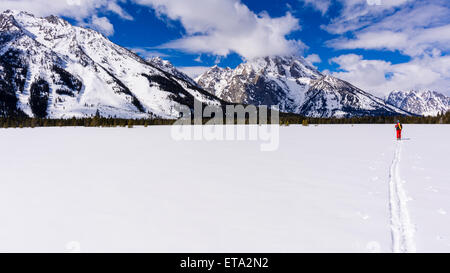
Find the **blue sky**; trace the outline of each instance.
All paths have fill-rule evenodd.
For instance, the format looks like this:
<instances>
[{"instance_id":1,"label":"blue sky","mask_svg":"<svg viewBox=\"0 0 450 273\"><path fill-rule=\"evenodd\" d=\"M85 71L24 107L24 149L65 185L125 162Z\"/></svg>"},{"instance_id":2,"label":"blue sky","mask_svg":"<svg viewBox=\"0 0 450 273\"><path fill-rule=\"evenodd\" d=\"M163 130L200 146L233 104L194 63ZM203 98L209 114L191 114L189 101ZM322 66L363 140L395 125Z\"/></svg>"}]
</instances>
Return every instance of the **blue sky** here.
<instances>
[{"instance_id":1,"label":"blue sky","mask_svg":"<svg viewBox=\"0 0 450 273\"><path fill-rule=\"evenodd\" d=\"M446 0L251 0L71 0L60 1L40 0L0 0L0 7L29 11L39 16L54 14L62 16L74 24L96 29L117 44L131 49L145 57L159 55L184 71L193 74L213 65L236 67L242 61L266 55L296 54L305 57L322 71L346 80L368 91L378 94L385 94L395 89L431 89L450 94L450 1Z\"/></svg>"},{"instance_id":2,"label":"blue sky","mask_svg":"<svg viewBox=\"0 0 450 273\"><path fill-rule=\"evenodd\" d=\"M154 9L140 6L130 1L121 5L133 18L133 20L124 20L111 11L100 12L98 16L106 16L114 27L114 32L108 38L119 45L134 49L142 56L151 56L160 54L162 58L170 60L176 66L182 67L191 66L212 66L216 64L223 67L228 66L234 68L246 59L233 51L226 56L219 56L208 53L189 53L179 50L156 48L159 46L170 41L179 39L187 34L180 21L162 19L157 15ZM328 47L324 43L329 40L341 36L337 34L331 34L321 27L330 23L331 19L337 16L342 8L337 1L326 16L322 16L321 11L315 9L313 5L305 5L304 1L292 0L273 1L267 0L245 0L241 2L256 14L266 12L272 17L282 17L289 11L298 19L301 29L293 31L286 37L303 41L309 48L298 51L298 55L318 54L322 60L326 60L350 52L360 54L369 59L382 59L397 63L406 61L410 58L397 52L370 50L338 50ZM321 70L336 70L336 64L325 61L314 64ZM69 18L68 20L75 24L76 20Z\"/></svg>"},{"instance_id":3,"label":"blue sky","mask_svg":"<svg viewBox=\"0 0 450 273\"><path fill-rule=\"evenodd\" d=\"M115 34L109 38L113 41L119 44L127 47L134 48L156 47L169 41L181 38L185 33L183 26L178 21L171 21L169 25L164 21L158 18L153 9L144 9L137 5L129 4L124 6L127 10L135 19L134 21L124 21L116 16L111 16L111 21L114 25L115 29ZM279 1L257 0L240 1L247 6L255 13L267 12L271 17L281 17L290 11L300 20L301 30L294 31L288 35L289 38L301 40L305 42L311 48L298 54L313 52L325 58L331 57L335 55L330 49L323 46L324 41L330 39L336 35L331 35L319 27L323 24L326 24L330 18L322 18L320 11L315 10L312 6L306 7L302 2L295 0ZM170 60L175 66L195 66L199 65L208 66L213 66L220 60L219 66L229 66L233 68L242 62L244 58L233 52L226 56L220 56L219 60L216 56L208 53L202 54L191 54L176 50L153 49L149 48L148 51L150 55L155 51L165 54L164 58ZM328 69L333 67L327 63L324 62L317 65L322 69ZM196 59L201 56L201 63Z\"/></svg>"}]
</instances>

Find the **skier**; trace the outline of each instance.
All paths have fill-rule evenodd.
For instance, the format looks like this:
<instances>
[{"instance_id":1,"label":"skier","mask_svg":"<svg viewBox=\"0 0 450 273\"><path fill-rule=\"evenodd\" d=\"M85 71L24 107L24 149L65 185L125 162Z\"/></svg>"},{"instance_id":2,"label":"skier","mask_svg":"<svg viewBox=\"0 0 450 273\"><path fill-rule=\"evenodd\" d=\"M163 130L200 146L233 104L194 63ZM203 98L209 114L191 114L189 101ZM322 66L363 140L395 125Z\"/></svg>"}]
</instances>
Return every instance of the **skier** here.
<instances>
[{"instance_id":1,"label":"skier","mask_svg":"<svg viewBox=\"0 0 450 273\"><path fill-rule=\"evenodd\" d=\"M401 140L402 125L398 119L396 126L395 124L395 126L397 134L397 140Z\"/></svg>"}]
</instances>

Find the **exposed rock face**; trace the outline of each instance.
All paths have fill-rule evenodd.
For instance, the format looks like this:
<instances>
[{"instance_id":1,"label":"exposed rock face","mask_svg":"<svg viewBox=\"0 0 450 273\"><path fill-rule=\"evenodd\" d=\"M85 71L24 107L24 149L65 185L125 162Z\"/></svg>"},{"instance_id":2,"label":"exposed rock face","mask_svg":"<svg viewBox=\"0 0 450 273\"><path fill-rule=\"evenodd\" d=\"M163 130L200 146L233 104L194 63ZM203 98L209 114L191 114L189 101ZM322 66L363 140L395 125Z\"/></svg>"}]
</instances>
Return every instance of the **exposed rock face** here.
<instances>
[{"instance_id":1,"label":"exposed rock face","mask_svg":"<svg viewBox=\"0 0 450 273\"><path fill-rule=\"evenodd\" d=\"M241 64L236 69L222 68L215 66L196 79L199 85L213 94L226 101L238 103L261 105L277 105L281 111L299 114L314 117L345 117L371 115L405 115L409 114L394 106L386 104L383 100L363 91L347 82L321 73L304 59L300 57L277 57L260 58Z\"/></svg>"},{"instance_id":2,"label":"exposed rock face","mask_svg":"<svg viewBox=\"0 0 450 273\"><path fill-rule=\"evenodd\" d=\"M443 113L447 112L450 108L450 98L440 93L433 91L393 91L386 97L386 102L396 106L404 110L418 115L429 116L435 116L439 113Z\"/></svg>"},{"instance_id":3,"label":"exposed rock face","mask_svg":"<svg viewBox=\"0 0 450 273\"><path fill-rule=\"evenodd\" d=\"M92 116L98 111L103 116L131 118L142 118L153 116L168 118L179 117L178 106L183 103L192 108L195 99L213 105L221 105L222 101L198 87L194 81L188 77L183 77L174 70L166 69L144 60L128 50L113 43L96 31L80 27L76 27L56 16L40 18L25 12L6 11L0 14L0 116L23 115L38 117L63 118Z\"/></svg>"}]
</instances>

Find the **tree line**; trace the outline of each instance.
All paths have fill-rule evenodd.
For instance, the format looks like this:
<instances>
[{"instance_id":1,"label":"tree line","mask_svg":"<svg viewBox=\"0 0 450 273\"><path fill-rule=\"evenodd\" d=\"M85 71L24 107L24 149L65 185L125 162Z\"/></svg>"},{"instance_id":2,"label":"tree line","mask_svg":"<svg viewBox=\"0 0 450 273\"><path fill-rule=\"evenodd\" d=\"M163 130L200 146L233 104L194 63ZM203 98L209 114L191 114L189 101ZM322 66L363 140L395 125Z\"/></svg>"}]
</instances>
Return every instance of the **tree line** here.
<instances>
[{"instance_id":1,"label":"tree line","mask_svg":"<svg viewBox=\"0 0 450 273\"><path fill-rule=\"evenodd\" d=\"M108 117L108 118L99 116L80 118L59 119L39 118L34 118L23 116L15 117L0 117L0 128L23 128L46 127L124 127L142 126L169 125L174 124L176 120L172 119L150 118L152 119L128 119ZM280 113L279 120L280 125L300 124L304 126L311 124L389 124L396 123L399 119L402 123L409 124L450 124L450 110L445 114L441 113L436 116L386 116L339 118L317 118L305 117L293 114ZM235 118L234 124L250 124L248 117L244 120ZM203 119L202 124L210 123L211 119ZM267 122L270 123L270 117ZM192 119L192 124L195 122Z\"/></svg>"},{"instance_id":2,"label":"tree line","mask_svg":"<svg viewBox=\"0 0 450 273\"><path fill-rule=\"evenodd\" d=\"M440 113L436 116L366 116L362 117L340 118L317 118L303 117L294 115L286 114L280 114L280 124L288 125L291 124L301 124L306 126L310 124L389 124L396 123L399 119L401 123L410 124L450 124L450 111L445 113Z\"/></svg>"}]
</instances>

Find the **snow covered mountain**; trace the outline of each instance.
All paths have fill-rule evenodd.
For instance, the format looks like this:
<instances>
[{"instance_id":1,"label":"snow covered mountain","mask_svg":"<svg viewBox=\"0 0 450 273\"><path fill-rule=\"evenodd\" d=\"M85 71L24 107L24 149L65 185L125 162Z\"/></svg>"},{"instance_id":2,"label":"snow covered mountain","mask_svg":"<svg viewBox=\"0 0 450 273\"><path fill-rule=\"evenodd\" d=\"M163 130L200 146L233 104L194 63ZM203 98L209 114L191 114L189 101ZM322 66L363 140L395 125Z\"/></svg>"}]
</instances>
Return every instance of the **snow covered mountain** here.
<instances>
[{"instance_id":1,"label":"snow covered mountain","mask_svg":"<svg viewBox=\"0 0 450 273\"><path fill-rule=\"evenodd\" d=\"M407 111L418 115L431 116L435 116L439 113L446 112L450 110L450 98L440 93L433 91L393 91L386 97L386 102Z\"/></svg>"},{"instance_id":2,"label":"snow covered mountain","mask_svg":"<svg viewBox=\"0 0 450 273\"><path fill-rule=\"evenodd\" d=\"M91 116L98 111L103 116L112 116L130 118L143 118L151 115L167 118L180 116L176 106L181 104L192 107L196 99L208 104L219 105L223 102L197 86L190 80L144 60L128 50L113 43L96 31L71 25L67 21L55 16L40 18L28 13L8 10L0 14L0 116L27 114L28 116L58 118Z\"/></svg>"},{"instance_id":3,"label":"snow covered mountain","mask_svg":"<svg viewBox=\"0 0 450 273\"><path fill-rule=\"evenodd\" d=\"M147 59L148 62L154 66L178 78L190 83L192 85L199 87L197 83L190 77L173 66L173 64L167 60L163 60L162 58L157 56L158 57L152 57Z\"/></svg>"},{"instance_id":4,"label":"snow covered mountain","mask_svg":"<svg viewBox=\"0 0 450 273\"><path fill-rule=\"evenodd\" d=\"M200 86L226 101L238 103L261 105L279 105L281 111L299 114L312 117L345 117L371 115L407 115L410 114L394 106L387 104L383 100L363 91L347 82L323 74L301 57L278 57L271 57L259 58L240 64L236 69L222 68L215 66L195 79Z\"/></svg>"},{"instance_id":5,"label":"snow covered mountain","mask_svg":"<svg viewBox=\"0 0 450 273\"><path fill-rule=\"evenodd\" d=\"M365 116L373 116L410 115L410 113L384 102L382 99L377 97L358 88L347 82L331 76L327 75L317 80L312 80L308 90L305 95L305 99L300 109L299 113L305 116L316 117L342 117Z\"/></svg>"},{"instance_id":6,"label":"snow covered mountain","mask_svg":"<svg viewBox=\"0 0 450 273\"><path fill-rule=\"evenodd\" d=\"M278 104L281 111L298 113L301 105L305 98L305 94L312 80L320 79L323 75L301 58L265 57L267 58L258 58L252 61L240 64L236 69L222 68L215 66L210 69L196 79L197 83L202 87L219 97L227 101L238 103L261 105L273 105Z\"/></svg>"}]
</instances>

